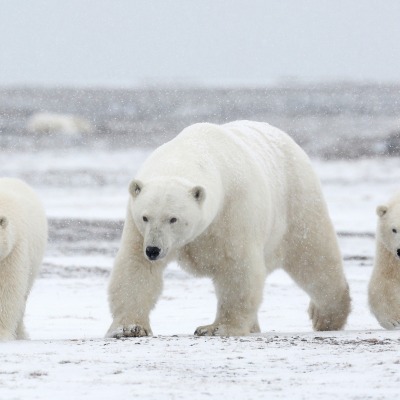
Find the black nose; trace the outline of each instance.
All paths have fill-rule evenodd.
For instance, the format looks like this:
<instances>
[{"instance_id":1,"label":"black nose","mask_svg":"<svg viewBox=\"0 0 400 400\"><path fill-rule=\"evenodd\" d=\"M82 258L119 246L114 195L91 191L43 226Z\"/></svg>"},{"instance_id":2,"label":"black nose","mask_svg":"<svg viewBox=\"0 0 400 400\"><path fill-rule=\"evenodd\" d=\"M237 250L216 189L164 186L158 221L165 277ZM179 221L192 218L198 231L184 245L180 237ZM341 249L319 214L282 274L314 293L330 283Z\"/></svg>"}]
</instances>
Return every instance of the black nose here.
<instances>
[{"instance_id":1,"label":"black nose","mask_svg":"<svg viewBox=\"0 0 400 400\"><path fill-rule=\"evenodd\" d=\"M400 259L400 249L397 249L397 254Z\"/></svg>"},{"instance_id":2,"label":"black nose","mask_svg":"<svg viewBox=\"0 0 400 400\"><path fill-rule=\"evenodd\" d=\"M148 246L146 249L146 253L147 257L151 260L156 260L158 257L160 253L161 249L157 247Z\"/></svg>"}]
</instances>

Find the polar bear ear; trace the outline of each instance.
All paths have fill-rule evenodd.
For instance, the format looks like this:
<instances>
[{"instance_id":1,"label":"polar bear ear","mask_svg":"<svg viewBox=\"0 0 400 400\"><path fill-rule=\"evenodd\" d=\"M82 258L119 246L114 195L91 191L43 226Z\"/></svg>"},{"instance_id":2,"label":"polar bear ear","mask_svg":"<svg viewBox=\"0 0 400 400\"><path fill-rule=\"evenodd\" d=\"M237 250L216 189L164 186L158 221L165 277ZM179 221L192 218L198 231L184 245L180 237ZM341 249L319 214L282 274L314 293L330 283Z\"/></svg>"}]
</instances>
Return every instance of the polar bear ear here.
<instances>
[{"instance_id":1,"label":"polar bear ear","mask_svg":"<svg viewBox=\"0 0 400 400\"><path fill-rule=\"evenodd\" d=\"M388 207L384 205L379 205L381 206L378 206L376 210L376 214L380 217L383 217L386 213L388 211Z\"/></svg>"},{"instance_id":2,"label":"polar bear ear","mask_svg":"<svg viewBox=\"0 0 400 400\"><path fill-rule=\"evenodd\" d=\"M4 229L7 227L8 223L8 219L6 217L2 216L0 216L0 227Z\"/></svg>"},{"instance_id":3,"label":"polar bear ear","mask_svg":"<svg viewBox=\"0 0 400 400\"><path fill-rule=\"evenodd\" d=\"M143 184L138 180L134 180L130 183L129 188L129 192L133 198L137 197L141 191L143 186Z\"/></svg>"},{"instance_id":4,"label":"polar bear ear","mask_svg":"<svg viewBox=\"0 0 400 400\"><path fill-rule=\"evenodd\" d=\"M190 191L191 194L198 203L201 204L204 202L205 198L206 195L205 190L202 186L194 186Z\"/></svg>"}]
</instances>

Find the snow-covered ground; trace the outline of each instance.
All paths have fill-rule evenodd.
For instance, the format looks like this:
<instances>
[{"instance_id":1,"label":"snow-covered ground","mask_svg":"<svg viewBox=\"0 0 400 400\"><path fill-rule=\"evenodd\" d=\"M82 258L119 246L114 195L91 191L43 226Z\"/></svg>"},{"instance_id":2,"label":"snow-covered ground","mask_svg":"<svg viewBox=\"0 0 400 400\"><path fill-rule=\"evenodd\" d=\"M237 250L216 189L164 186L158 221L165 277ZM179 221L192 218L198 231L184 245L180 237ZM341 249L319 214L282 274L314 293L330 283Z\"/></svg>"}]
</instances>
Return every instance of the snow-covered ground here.
<instances>
[{"instance_id":1,"label":"snow-covered ground","mask_svg":"<svg viewBox=\"0 0 400 400\"><path fill-rule=\"evenodd\" d=\"M366 292L374 255L375 207L400 188L400 160L396 158L349 161L312 161L321 179L332 218L338 233L353 300L353 308L345 332L313 332L306 313L308 298L282 271L276 271L268 278L260 314L262 334L243 338L197 338L192 335L197 326L212 322L217 303L210 280L191 277L174 265L169 266L165 275L165 287L162 297L152 315L152 326L155 337L124 340L102 339L110 323L106 292L108 277L118 245L127 197L127 184L149 151L140 149L114 152L75 151L46 151L38 153L13 153L0 151L0 176L19 176L34 186L43 199L50 219L50 242L41 275L37 281L28 302L26 324L32 340L0 344L0 399L110 399L116 397L156 399L217 398L245 399L268 398L309 399L384 399L397 397L400 377L400 333L383 331L368 310Z\"/></svg>"}]
</instances>

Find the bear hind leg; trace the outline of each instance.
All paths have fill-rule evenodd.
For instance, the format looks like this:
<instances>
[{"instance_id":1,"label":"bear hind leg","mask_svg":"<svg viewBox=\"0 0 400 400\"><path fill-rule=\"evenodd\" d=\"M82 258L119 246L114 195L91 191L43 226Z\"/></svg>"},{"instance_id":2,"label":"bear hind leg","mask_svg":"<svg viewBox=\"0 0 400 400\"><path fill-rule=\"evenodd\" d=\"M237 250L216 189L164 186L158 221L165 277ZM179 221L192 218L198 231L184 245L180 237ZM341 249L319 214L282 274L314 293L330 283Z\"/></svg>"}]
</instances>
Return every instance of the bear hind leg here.
<instances>
[{"instance_id":1,"label":"bear hind leg","mask_svg":"<svg viewBox=\"0 0 400 400\"><path fill-rule=\"evenodd\" d=\"M287 262L284 269L294 280L310 297L310 302L308 313L313 325L314 330L319 331L341 330L345 325L351 309L351 300L349 292L349 287L345 278L339 252L336 254L317 254L309 258L303 249L302 256L298 259Z\"/></svg>"}]
</instances>

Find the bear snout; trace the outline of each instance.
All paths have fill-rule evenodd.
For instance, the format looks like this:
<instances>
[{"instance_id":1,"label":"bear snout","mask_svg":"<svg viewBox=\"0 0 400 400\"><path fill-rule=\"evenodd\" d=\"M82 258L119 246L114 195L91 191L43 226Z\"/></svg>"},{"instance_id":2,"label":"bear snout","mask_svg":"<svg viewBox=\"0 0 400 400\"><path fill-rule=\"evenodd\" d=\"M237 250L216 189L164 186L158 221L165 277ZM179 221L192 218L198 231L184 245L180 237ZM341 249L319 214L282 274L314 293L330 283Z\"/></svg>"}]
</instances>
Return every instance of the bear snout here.
<instances>
[{"instance_id":1,"label":"bear snout","mask_svg":"<svg viewBox=\"0 0 400 400\"><path fill-rule=\"evenodd\" d=\"M151 246L147 246L149 247L146 247L146 253L147 257L151 260L155 260L159 257L161 250L160 248Z\"/></svg>"},{"instance_id":2,"label":"bear snout","mask_svg":"<svg viewBox=\"0 0 400 400\"><path fill-rule=\"evenodd\" d=\"M400 249L397 249L397 255L400 259Z\"/></svg>"}]
</instances>

